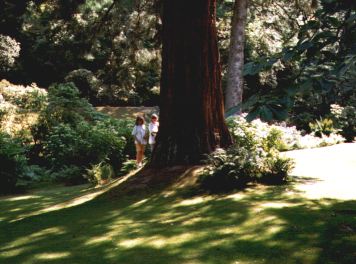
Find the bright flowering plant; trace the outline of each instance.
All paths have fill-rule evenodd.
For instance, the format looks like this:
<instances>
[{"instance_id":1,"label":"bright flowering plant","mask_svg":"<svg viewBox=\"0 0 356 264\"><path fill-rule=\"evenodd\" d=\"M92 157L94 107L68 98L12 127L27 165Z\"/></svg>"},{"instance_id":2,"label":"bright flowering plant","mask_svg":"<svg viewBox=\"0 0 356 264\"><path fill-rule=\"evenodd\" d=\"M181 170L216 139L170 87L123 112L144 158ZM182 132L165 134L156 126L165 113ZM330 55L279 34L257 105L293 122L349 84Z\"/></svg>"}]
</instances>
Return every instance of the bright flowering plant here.
<instances>
[{"instance_id":1,"label":"bright flowering plant","mask_svg":"<svg viewBox=\"0 0 356 264\"><path fill-rule=\"evenodd\" d=\"M207 157L207 166L204 171L201 178L201 184L203 188L212 192L230 191L236 188L241 188L245 186L250 182L255 181L266 183L280 184L287 181L287 177L294 165L293 160L283 157L279 155L280 151L304 148L311 148L336 144L344 141L343 137L333 133L328 136L317 137L309 134L304 135L294 127L289 127L283 123L270 125L258 119L248 122L246 119L246 114L241 115L228 118L227 121L231 134L234 140L234 144L226 150L219 149Z\"/></svg>"}]
</instances>

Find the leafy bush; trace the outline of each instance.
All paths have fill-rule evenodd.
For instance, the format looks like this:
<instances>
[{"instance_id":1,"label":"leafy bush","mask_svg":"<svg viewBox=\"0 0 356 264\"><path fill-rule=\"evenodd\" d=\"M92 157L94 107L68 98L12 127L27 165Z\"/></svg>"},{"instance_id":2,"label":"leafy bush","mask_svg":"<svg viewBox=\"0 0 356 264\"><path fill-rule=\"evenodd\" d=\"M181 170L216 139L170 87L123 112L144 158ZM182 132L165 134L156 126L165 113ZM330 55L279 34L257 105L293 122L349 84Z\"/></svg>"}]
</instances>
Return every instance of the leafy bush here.
<instances>
[{"instance_id":1,"label":"leafy bush","mask_svg":"<svg viewBox=\"0 0 356 264\"><path fill-rule=\"evenodd\" d=\"M343 142L345 139L341 136L335 133L331 133L329 136L323 135L320 138L310 134L303 134L293 126L289 127L284 123L276 123L271 125L258 119L253 120L252 122L248 122L245 118L246 114L242 114L242 115L228 119L228 125L236 143L237 144L242 144L247 143L250 145L257 141L263 141L263 148L267 151L273 147L279 151L282 151L296 149L312 148L332 145Z\"/></svg>"},{"instance_id":2,"label":"leafy bush","mask_svg":"<svg viewBox=\"0 0 356 264\"><path fill-rule=\"evenodd\" d=\"M15 61L16 58L19 57L21 48L20 47L20 43L19 43L14 39L10 38L9 36L5 36L0 34L0 71L5 71L12 67L14 65Z\"/></svg>"},{"instance_id":3,"label":"leafy bush","mask_svg":"<svg viewBox=\"0 0 356 264\"><path fill-rule=\"evenodd\" d=\"M54 172L51 175L52 180L62 183L63 183L68 186L73 185L75 185L85 183L85 179L84 174L85 176L85 171L83 168L73 165L66 166L66 165L62 167L61 168L61 169Z\"/></svg>"},{"instance_id":4,"label":"leafy bush","mask_svg":"<svg viewBox=\"0 0 356 264\"><path fill-rule=\"evenodd\" d=\"M50 180L51 176L51 171L37 165L30 165L26 167L21 175L21 181L30 182L37 182L46 181Z\"/></svg>"},{"instance_id":5,"label":"leafy bush","mask_svg":"<svg viewBox=\"0 0 356 264\"><path fill-rule=\"evenodd\" d=\"M128 160L124 162L123 162L120 172L120 174L124 175L127 174L132 171L136 169L137 169L137 165L136 160Z\"/></svg>"},{"instance_id":6,"label":"leafy bush","mask_svg":"<svg viewBox=\"0 0 356 264\"><path fill-rule=\"evenodd\" d=\"M350 142L354 140L356 136L356 107L352 106L347 106L343 107L339 105L334 104L332 105L331 106L331 114L334 121L338 128L341 129L341 133L346 139L346 140Z\"/></svg>"},{"instance_id":7,"label":"leafy bush","mask_svg":"<svg viewBox=\"0 0 356 264\"><path fill-rule=\"evenodd\" d=\"M79 90L71 83L67 83L63 84L59 84L51 86L48 91L48 102L47 107L40 112L39 120L37 124L32 127L32 134L35 142L46 140L47 135L51 134L54 127L61 124L67 124L70 126L74 127L81 122L94 119L93 118L94 109L86 100L79 97Z\"/></svg>"},{"instance_id":8,"label":"leafy bush","mask_svg":"<svg viewBox=\"0 0 356 264\"><path fill-rule=\"evenodd\" d=\"M38 124L32 127L32 132L38 156L43 155L43 163L48 165L48 167L59 173L55 174L61 178L60 171L65 167L66 173L65 179L72 177L71 171L76 167L80 168L81 174L88 169L93 171L93 166L100 164L106 163L112 166L115 174L119 172L123 163L128 155L132 155L135 150L131 134L132 127L134 122L131 120L116 120L104 114L97 112L86 100L79 97L79 90L71 83L53 85L49 90L48 95L48 104L46 108L41 111Z\"/></svg>"},{"instance_id":9,"label":"leafy bush","mask_svg":"<svg viewBox=\"0 0 356 264\"><path fill-rule=\"evenodd\" d=\"M78 88L81 93L81 95L85 97L92 103L96 103L98 102L99 94L102 84L101 83L92 72L86 69L78 69L69 73L65 78L66 82L73 82L77 88Z\"/></svg>"},{"instance_id":10,"label":"leafy bush","mask_svg":"<svg viewBox=\"0 0 356 264\"><path fill-rule=\"evenodd\" d=\"M263 166L261 157L264 153L261 148L259 153L254 151L252 152L245 148L233 146L227 150L220 149L209 155L207 160L208 166L205 168L200 180L202 188L210 191L214 193L220 192L231 191L237 188L241 188L245 187L247 183L253 181L260 176L261 166Z\"/></svg>"},{"instance_id":11,"label":"leafy bush","mask_svg":"<svg viewBox=\"0 0 356 264\"><path fill-rule=\"evenodd\" d=\"M67 124L60 124L54 128L43 143L44 150L46 160L55 168L59 168L64 165L73 165L86 167L91 164L97 164L107 159L114 163L114 162L118 162L117 166L120 166L123 161L123 152L125 145L125 139L119 136L116 131L113 130L109 127L105 127L101 124L91 125L85 122L81 122L74 128Z\"/></svg>"},{"instance_id":12,"label":"leafy bush","mask_svg":"<svg viewBox=\"0 0 356 264\"><path fill-rule=\"evenodd\" d=\"M95 184L103 184L109 182L115 176L113 168L111 165L105 162L101 162L101 163L94 165L89 169L87 169L87 172L85 177L91 182Z\"/></svg>"},{"instance_id":13,"label":"leafy bush","mask_svg":"<svg viewBox=\"0 0 356 264\"><path fill-rule=\"evenodd\" d=\"M267 136L263 140L263 147L266 151L270 151L274 149L276 149L280 151L284 151L290 149L290 147L284 139L283 136L283 131L273 126L272 126L268 132Z\"/></svg>"},{"instance_id":14,"label":"leafy bush","mask_svg":"<svg viewBox=\"0 0 356 264\"><path fill-rule=\"evenodd\" d=\"M60 124L55 127L52 130L45 141L43 142L44 156L51 166L58 169L62 166L69 165L81 165L82 161L78 159L80 159L82 154L86 154L86 144L87 144L80 134L68 124Z\"/></svg>"},{"instance_id":15,"label":"leafy bush","mask_svg":"<svg viewBox=\"0 0 356 264\"><path fill-rule=\"evenodd\" d=\"M0 194L9 193L14 191L18 179L23 172L26 166L26 159L25 155L24 150L20 144L16 140L12 138L7 134L0 132L0 162L1 166L0 175Z\"/></svg>"},{"instance_id":16,"label":"leafy bush","mask_svg":"<svg viewBox=\"0 0 356 264\"><path fill-rule=\"evenodd\" d=\"M226 150L220 149L208 156L207 163L208 164L200 179L202 187L212 192L217 192L230 191L237 188L243 188L250 182L257 181L270 184L280 184L287 181L287 177L294 165L293 160L279 156L280 151L294 148L298 143L299 138L303 138L300 133L295 128L291 128L275 125L269 125L259 120L248 122L244 115L227 118L227 122L235 144Z\"/></svg>"},{"instance_id":17,"label":"leafy bush","mask_svg":"<svg viewBox=\"0 0 356 264\"><path fill-rule=\"evenodd\" d=\"M65 83L51 86L48 91L48 105L44 111L41 114L42 121L46 123L49 128L60 123L65 123L69 124L74 125L79 122L85 120L91 120L93 115L94 111L93 107L89 104L87 100L80 98L80 94L78 88L72 83Z\"/></svg>"},{"instance_id":18,"label":"leafy bush","mask_svg":"<svg viewBox=\"0 0 356 264\"><path fill-rule=\"evenodd\" d=\"M266 159L266 165L265 172L264 172L259 180L260 181L264 183L271 184L279 184L283 183L287 181L288 174L291 172L294 167L295 163L294 162L291 158L277 156L275 157L271 157Z\"/></svg>"},{"instance_id":19,"label":"leafy bush","mask_svg":"<svg viewBox=\"0 0 356 264\"><path fill-rule=\"evenodd\" d=\"M124 157L127 158L135 158L136 152L134 140L131 134L135 121L135 120L131 118L123 119L115 119L110 117L110 116L104 114L100 114L95 117L95 118L98 125L106 128L112 131L113 131L113 133L119 137L125 138L126 143L123 152Z\"/></svg>"},{"instance_id":20,"label":"leafy bush","mask_svg":"<svg viewBox=\"0 0 356 264\"><path fill-rule=\"evenodd\" d=\"M332 133L338 132L337 131L334 127L333 121L331 119L325 118L320 118L320 120L315 120L314 122L310 123L309 124L311 130L314 134L315 136L322 137L322 135L330 136Z\"/></svg>"},{"instance_id":21,"label":"leafy bush","mask_svg":"<svg viewBox=\"0 0 356 264\"><path fill-rule=\"evenodd\" d=\"M8 108L11 108L11 105L7 104L9 103L3 102L5 103L0 103L0 122L2 122L5 118L7 114L8 114L10 109Z\"/></svg>"},{"instance_id":22,"label":"leafy bush","mask_svg":"<svg viewBox=\"0 0 356 264\"><path fill-rule=\"evenodd\" d=\"M36 84L32 84L29 86L15 85L3 79L0 84L0 94L2 94L6 102L10 103L15 106L16 106L22 110L39 111L45 107L47 100L47 92L45 89L39 88Z\"/></svg>"}]
</instances>

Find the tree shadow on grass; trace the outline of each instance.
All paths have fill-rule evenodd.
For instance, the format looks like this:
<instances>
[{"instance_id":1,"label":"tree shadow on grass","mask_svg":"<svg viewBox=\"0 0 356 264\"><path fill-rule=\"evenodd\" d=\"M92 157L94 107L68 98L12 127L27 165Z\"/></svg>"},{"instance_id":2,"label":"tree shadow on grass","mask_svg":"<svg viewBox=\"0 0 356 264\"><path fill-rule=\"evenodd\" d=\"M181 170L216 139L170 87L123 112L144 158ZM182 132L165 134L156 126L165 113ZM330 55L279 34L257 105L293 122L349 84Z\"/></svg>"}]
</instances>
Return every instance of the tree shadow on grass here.
<instances>
[{"instance_id":1,"label":"tree shadow on grass","mask_svg":"<svg viewBox=\"0 0 356 264\"><path fill-rule=\"evenodd\" d=\"M168 194L164 185L160 189L140 188L136 190L125 190L129 185L124 184L116 190L99 198L78 206L26 218L13 223L0 223L0 263L7 263L232 263L355 263L356 255L356 221L355 217L356 201L318 200L308 200L298 193L293 192L293 185L277 186L259 186L243 192L217 196L205 195L188 195L184 190Z\"/></svg>"},{"instance_id":2,"label":"tree shadow on grass","mask_svg":"<svg viewBox=\"0 0 356 264\"><path fill-rule=\"evenodd\" d=\"M87 193L91 193L94 189L89 183L84 185L67 187L58 185L59 186L47 186L42 189L29 192L16 196L13 195L0 197L0 221L10 221L27 214L58 204L62 202L68 201L76 197L79 197Z\"/></svg>"}]
</instances>

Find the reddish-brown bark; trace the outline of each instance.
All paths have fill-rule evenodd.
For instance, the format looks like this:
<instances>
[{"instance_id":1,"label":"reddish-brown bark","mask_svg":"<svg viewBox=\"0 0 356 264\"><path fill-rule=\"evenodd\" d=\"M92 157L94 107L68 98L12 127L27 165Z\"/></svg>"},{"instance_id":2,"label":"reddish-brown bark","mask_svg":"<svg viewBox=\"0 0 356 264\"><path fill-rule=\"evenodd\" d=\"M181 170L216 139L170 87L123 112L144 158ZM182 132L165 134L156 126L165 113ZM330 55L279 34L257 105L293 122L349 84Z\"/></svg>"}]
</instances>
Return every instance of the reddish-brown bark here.
<instances>
[{"instance_id":1,"label":"reddish-brown bark","mask_svg":"<svg viewBox=\"0 0 356 264\"><path fill-rule=\"evenodd\" d=\"M151 164L157 167L181 164L198 164L205 155L211 152L218 146L225 147L231 144L231 138L224 120L224 111L223 96L221 86L221 71L219 59L215 21L216 0L163 0L162 61L161 95L160 116L160 129L155 150L153 154Z\"/></svg>"}]
</instances>

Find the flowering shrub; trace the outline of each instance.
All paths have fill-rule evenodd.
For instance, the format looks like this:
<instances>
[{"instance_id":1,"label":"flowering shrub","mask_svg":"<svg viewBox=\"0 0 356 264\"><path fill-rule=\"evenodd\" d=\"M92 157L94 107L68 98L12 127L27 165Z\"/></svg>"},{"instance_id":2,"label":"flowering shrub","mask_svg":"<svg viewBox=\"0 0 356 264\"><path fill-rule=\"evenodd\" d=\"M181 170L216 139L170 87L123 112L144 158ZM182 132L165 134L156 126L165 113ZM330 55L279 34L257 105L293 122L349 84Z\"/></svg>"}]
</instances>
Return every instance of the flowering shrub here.
<instances>
[{"instance_id":1,"label":"flowering shrub","mask_svg":"<svg viewBox=\"0 0 356 264\"><path fill-rule=\"evenodd\" d=\"M250 140L262 140L265 147L269 148L273 147L278 150L281 151L297 149L312 148L327 146L344 142L345 140L342 136L335 133L331 133L327 136L323 134L319 137L309 134L303 135L301 131L297 130L295 126L288 127L285 123L273 124L271 125L258 119L256 119L251 122L245 121L246 113L240 116L229 118L227 121L232 135L237 143L245 138L250 138Z\"/></svg>"},{"instance_id":2,"label":"flowering shrub","mask_svg":"<svg viewBox=\"0 0 356 264\"><path fill-rule=\"evenodd\" d=\"M203 188L213 192L230 191L236 188L241 188L251 181L259 181L267 183L281 183L287 180L287 176L293 167L293 163L291 159L279 157L279 149L286 149L287 145L283 140L283 133L275 127L271 127L261 121L247 122L243 115L227 119L232 136L234 140L234 145L226 150L220 149L209 155L207 161L208 165L204 171L201 179L201 183Z\"/></svg>"},{"instance_id":3,"label":"flowering shrub","mask_svg":"<svg viewBox=\"0 0 356 264\"><path fill-rule=\"evenodd\" d=\"M356 135L356 107L352 106L347 106L343 107L339 105L335 104L334 104L332 105L331 106L331 114L335 124L336 124L339 129L341 129L341 134L345 137L347 141L352 141L355 139Z\"/></svg>"},{"instance_id":4,"label":"flowering shrub","mask_svg":"<svg viewBox=\"0 0 356 264\"><path fill-rule=\"evenodd\" d=\"M19 43L14 39L10 38L9 36L5 36L0 34L0 71L5 71L12 67L14 65L15 61L16 58L19 57L20 53L20 43Z\"/></svg>"},{"instance_id":5,"label":"flowering shrub","mask_svg":"<svg viewBox=\"0 0 356 264\"><path fill-rule=\"evenodd\" d=\"M248 122L245 114L228 118L227 121L231 134L234 140L234 145L226 150L220 149L208 156L207 163L208 164L201 178L201 183L203 188L213 192L228 191L246 186L247 182L256 181L272 184L282 183L286 181L288 174L292 169L294 165L293 160L280 156L278 152L287 150L318 147L336 144L345 141L342 136L332 133L328 136L322 134L320 138L313 135L304 135L294 127L288 127L284 124L275 124L271 125L258 119Z\"/></svg>"},{"instance_id":6,"label":"flowering shrub","mask_svg":"<svg viewBox=\"0 0 356 264\"><path fill-rule=\"evenodd\" d=\"M15 85L5 80L0 80L0 94L3 98L0 103L0 130L14 136L18 134L30 134L30 129L37 121L38 115L38 111L46 106L47 96L46 90L39 88L34 84L27 86Z\"/></svg>"},{"instance_id":7,"label":"flowering shrub","mask_svg":"<svg viewBox=\"0 0 356 264\"><path fill-rule=\"evenodd\" d=\"M41 110L46 105L47 95L47 90L40 88L35 84L31 84L31 86L14 85L3 79L0 83L0 94L2 94L6 102L10 103L24 110L37 111Z\"/></svg>"},{"instance_id":8,"label":"flowering shrub","mask_svg":"<svg viewBox=\"0 0 356 264\"><path fill-rule=\"evenodd\" d=\"M0 122L4 120L5 119L7 115L15 113L17 109L17 107L7 102L4 102L0 103Z\"/></svg>"}]
</instances>

